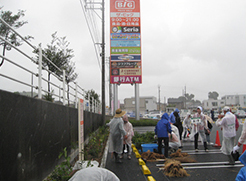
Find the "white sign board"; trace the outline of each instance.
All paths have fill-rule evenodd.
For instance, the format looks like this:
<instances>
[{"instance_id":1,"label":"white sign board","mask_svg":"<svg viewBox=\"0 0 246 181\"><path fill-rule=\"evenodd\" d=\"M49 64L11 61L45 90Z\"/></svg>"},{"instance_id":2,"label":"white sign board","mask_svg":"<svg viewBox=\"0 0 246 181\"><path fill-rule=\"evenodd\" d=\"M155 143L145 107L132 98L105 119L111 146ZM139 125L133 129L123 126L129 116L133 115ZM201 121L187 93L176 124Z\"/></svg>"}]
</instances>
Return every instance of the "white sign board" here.
<instances>
[{"instance_id":1,"label":"white sign board","mask_svg":"<svg viewBox=\"0 0 246 181\"><path fill-rule=\"evenodd\" d=\"M192 126L194 124L201 124L201 118L199 117L194 117L196 118L191 118L191 122Z\"/></svg>"},{"instance_id":2,"label":"white sign board","mask_svg":"<svg viewBox=\"0 0 246 181\"><path fill-rule=\"evenodd\" d=\"M84 156L83 152L84 148L84 106L83 104L84 100L82 99L81 98L78 104L78 135L79 151L79 161L84 160Z\"/></svg>"}]
</instances>

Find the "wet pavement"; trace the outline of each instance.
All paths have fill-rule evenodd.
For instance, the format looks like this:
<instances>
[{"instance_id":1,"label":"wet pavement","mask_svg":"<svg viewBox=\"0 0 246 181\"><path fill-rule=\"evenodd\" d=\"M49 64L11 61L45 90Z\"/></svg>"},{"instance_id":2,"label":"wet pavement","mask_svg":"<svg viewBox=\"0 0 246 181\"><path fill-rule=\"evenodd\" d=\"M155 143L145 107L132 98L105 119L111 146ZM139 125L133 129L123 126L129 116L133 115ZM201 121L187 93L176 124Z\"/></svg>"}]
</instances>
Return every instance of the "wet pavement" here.
<instances>
[{"instance_id":1,"label":"wet pavement","mask_svg":"<svg viewBox=\"0 0 246 181\"><path fill-rule=\"evenodd\" d=\"M182 165L190 176L181 178L173 177L172 178L168 177L163 174L164 160L153 162L147 162L146 165L149 169L151 171L151 175L144 175L142 170L142 166L139 165L138 160L133 152L131 160L128 160L125 155L124 159L122 164L115 163L109 152L107 156L106 168L112 171L118 176L120 180L125 181L143 181L147 180L147 176L151 176L157 181L161 180L174 181L178 180L187 181L204 181L214 181L231 180L235 180L237 174L243 165L239 161L233 166L224 164L228 162L227 156L222 154L219 147L215 147L212 145L208 145L209 152L204 152L203 144L199 141L199 152L194 151L194 141L186 138L183 142L182 152L186 152L193 158L198 162L196 163L192 163L182 164ZM213 123L213 128L211 134L211 142L215 143L216 139L216 134L218 130L219 133L219 137L221 145L223 139L221 130ZM134 127L134 131L136 131L140 133L144 133L148 131L154 131L154 126L150 127ZM236 141L237 141L241 134L242 126L241 124L237 132ZM242 145L239 152L242 153Z\"/></svg>"}]
</instances>

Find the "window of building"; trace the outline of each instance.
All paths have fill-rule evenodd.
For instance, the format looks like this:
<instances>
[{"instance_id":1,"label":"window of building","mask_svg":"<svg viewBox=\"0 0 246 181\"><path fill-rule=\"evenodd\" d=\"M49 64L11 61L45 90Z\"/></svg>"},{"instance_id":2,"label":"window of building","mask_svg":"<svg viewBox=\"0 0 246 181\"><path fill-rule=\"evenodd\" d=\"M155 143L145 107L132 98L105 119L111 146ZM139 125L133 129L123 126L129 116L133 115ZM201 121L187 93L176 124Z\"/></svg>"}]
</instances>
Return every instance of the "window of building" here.
<instances>
[{"instance_id":1,"label":"window of building","mask_svg":"<svg viewBox=\"0 0 246 181\"><path fill-rule=\"evenodd\" d=\"M132 104L135 105L135 101L132 101Z\"/></svg>"},{"instance_id":2,"label":"window of building","mask_svg":"<svg viewBox=\"0 0 246 181\"><path fill-rule=\"evenodd\" d=\"M216 102L212 102L212 106L218 106L218 103Z\"/></svg>"}]
</instances>

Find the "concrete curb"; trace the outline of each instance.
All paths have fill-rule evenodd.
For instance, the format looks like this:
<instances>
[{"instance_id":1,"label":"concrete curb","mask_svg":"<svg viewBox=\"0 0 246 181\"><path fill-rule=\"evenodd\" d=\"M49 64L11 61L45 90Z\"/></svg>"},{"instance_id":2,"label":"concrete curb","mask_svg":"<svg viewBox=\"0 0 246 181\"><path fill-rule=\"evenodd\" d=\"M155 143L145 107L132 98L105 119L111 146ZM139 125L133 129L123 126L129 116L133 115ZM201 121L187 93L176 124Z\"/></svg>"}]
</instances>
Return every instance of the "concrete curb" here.
<instances>
[{"instance_id":1,"label":"concrete curb","mask_svg":"<svg viewBox=\"0 0 246 181\"><path fill-rule=\"evenodd\" d=\"M105 168L107 159L108 152L109 138L108 138L104 151L104 152L101 162L100 166L101 168Z\"/></svg>"}]
</instances>

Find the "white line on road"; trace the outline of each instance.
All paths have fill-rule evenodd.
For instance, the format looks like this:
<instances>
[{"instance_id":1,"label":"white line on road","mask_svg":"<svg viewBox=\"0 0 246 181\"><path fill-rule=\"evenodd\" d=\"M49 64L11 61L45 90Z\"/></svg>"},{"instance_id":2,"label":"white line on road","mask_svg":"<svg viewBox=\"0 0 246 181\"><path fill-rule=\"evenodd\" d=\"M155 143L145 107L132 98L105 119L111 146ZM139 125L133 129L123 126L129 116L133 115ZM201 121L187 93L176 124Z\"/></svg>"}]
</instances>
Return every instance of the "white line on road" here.
<instances>
[{"instance_id":1,"label":"white line on road","mask_svg":"<svg viewBox=\"0 0 246 181\"><path fill-rule=\"evenodd\" d=\"M190 169L199 169L214 168L221 168L236 167L242 167L245 165L241 164L237 164L239 165L222 165L208 166L201 166L187 167L183 167L185 170ZM159 170L164 170L164 168L159 168Z\"/></svg>"},{"instance_id":2,"label":"white line on road","mask_svg":"<svg viewBox=\"0 0 246 181\"><path fill-rule=\"evenodd\" d=\"M219 165L229 163L227 162L198 162L200 163L197 162L195 163L181 163L182 166L186 166L201 165ZM156 164L157 167L162 167L165 165L163 164ZM240 161L236 161L235 164L240 164L241 162Z\"/></svg>"},{"instance_id":3,"label":"white line on road","mask_svg":"<svg viewBox=\"0 0 246 181\"><path fill-rule=\"evenodd\" d=\"M212 152L210 151L215 152L220 152L221 153L220 149L209 149L209 152ZM186 153L191 152L195 152L195 148L194 150L182 150L182 152L188 152ZM199 150L199 152L205 152L205 150Z\"/></svg>"}]
</instances>

